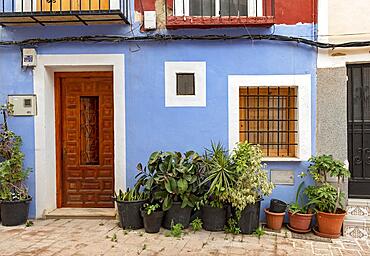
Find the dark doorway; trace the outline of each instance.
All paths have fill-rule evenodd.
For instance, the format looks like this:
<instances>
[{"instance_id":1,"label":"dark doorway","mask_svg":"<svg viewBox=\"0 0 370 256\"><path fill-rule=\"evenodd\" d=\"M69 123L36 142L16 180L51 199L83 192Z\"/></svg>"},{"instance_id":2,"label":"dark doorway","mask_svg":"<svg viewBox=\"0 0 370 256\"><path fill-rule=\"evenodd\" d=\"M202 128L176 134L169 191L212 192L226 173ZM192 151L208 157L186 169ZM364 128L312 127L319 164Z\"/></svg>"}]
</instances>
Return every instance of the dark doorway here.
<instances>
[{"instance_id":1,"label":"dark doorway","mask_svg":"<svg viewBox=\"0 0 370 256\"><path fill-rule=\"evenodd\" d=\"M348 109L347 114L348 122L347 126L348 142L348 157L350 165L351 177L349 181L349 197L356 198L370 198L370 64L354 64L347 66L348 81L347 92L347 99Z\"/></svg>"}]
</instances>

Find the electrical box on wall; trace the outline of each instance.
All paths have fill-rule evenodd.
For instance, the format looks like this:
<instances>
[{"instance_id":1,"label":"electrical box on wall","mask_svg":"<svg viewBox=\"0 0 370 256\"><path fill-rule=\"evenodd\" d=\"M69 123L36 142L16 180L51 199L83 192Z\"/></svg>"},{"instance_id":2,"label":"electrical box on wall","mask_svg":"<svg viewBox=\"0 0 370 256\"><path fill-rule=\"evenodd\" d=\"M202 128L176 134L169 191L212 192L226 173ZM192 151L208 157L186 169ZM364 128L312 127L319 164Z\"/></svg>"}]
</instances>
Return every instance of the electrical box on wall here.
<instances>
[{"instance_id":1,"label":"electrical box on wall","mask_svg":"<svg viewBox=\"0 0 370 256\"><path fill-rule=\"evenodd\" d=\"M152 30L156 29L156 12L154 11L144 11L144 28L147 30Z\"/></svg>"},{"instance_id":2,"label":"electrical box on wall","mask_svg":"<svg viewBox=\"0 0 370 256\"><path fill-rule=\"evenodd\" d=\"M36 95L9 95L8 98L8 102L13 105L13 116L33 116L37 114L36 97Z\"/></svg>"},{"instance_id":3,"label":"electrical box on wall","mask_svg":"<svg viewBox=\"0 0 370 256\"><path fill-rule=\"evenodd\" d=\"M35 67L36 65L36 56L37 54L35 49L33 48L23 48L22 51L22 66L25 67Z\"/></svg>"}]
</instances>

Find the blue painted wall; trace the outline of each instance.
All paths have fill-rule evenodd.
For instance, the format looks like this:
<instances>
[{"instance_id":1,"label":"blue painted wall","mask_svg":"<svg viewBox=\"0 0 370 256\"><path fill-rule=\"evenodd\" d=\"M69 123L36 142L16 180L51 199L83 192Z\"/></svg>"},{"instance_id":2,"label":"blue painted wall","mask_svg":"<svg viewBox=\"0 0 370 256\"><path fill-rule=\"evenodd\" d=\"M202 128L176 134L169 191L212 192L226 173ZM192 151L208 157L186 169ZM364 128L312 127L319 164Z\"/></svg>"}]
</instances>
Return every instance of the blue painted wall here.
<instances>
[{"instance_id":1,"label":"blue painted wall","mask_svg":"<svg viewBox=\"0 0 370 256\"><path fill-rule=\"evenodd\" d=\"M211 140L223 142L228 147L228 107L227 84L228 75L312 74L312 136L313 154L315 150L315 117L316 109L314 104L316 100L316 50L301 44L272 41L220 41L216 42L196 41L120 43L64 43L41 45L37 48L38 54L73 54L120 53L125 55L126 104L127 184L133 186L137 162L146 162L151 152L159 150L171 150L184 151L192 149L201 152L210 145ZM205 61L207 65L207 107L203 108L188 107L184 108L165 108L164 89L164 61ZM20 51L18 47L0 47L0 102L4 102L8 94L33 92L32 70L20 68ZM96 34L124 34L129 32L128 26L107 26L87 27L77 26L76 27L12 28L0 29L0 40L19 40L28 38L55 37ZM298 36L312 38L314 28L312 24L291 26L280 25L270 29L244 29L182 30L170 32L180 34L223 34L272 33ZM10 126L24 138L24 150L26 154L26 166L34 167L34 143L33 118L17 117L11 120ZM293 201L299 180L297 179L296 186L277 186L272 196L289 201ZM269 163L268 168L281 169L294 169L297 174L307 169L307 163L283 162L279 163ZM35 190L34 172L28 182L32 196ZM34 201L31 208L31 217L35 214ZM266 199L263 203L264 208L270 201Z\"/></svg>"}]
</instances>

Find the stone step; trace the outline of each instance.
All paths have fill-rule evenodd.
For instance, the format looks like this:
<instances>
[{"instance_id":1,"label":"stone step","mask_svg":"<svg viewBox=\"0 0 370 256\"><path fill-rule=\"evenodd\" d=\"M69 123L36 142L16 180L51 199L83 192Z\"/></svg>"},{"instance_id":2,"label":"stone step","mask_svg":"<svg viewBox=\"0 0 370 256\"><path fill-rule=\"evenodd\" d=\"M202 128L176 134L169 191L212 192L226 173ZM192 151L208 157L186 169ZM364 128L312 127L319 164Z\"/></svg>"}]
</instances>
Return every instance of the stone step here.
<instances>
[{"instance_id":1,"label":"stone step","mask_svg":"<svg viewBox=\"0 0 370 256\"><path fill-rule=\"evenodd\" d=\"M347 214L343 226L343 232L345 236L360 239L368 239L370 236L370 199L349 199L347 208L346 206Z\"/></svg>"},{"instance_id":2,"label":"stone step","mask_svg":"<svg viewBox=\"0 0 370 256\"><path fill-rule=\"evenodd\" d=\"M115 208L58 208L53 210L52 210L45 213L44 217L47 219L115 219L116 217L116 212Z\"/></svg>"},{"instance_id":3,"label":"stone step","mask_svg":"<svg viewBox=\"0 0 370 256\"><path fill-rule=\"evenodd\" d=\"M370 221L370 200L368 199L350 199L349 198L347 208L346 206L347 214L346 219L365 220Z\"/></svg>"}]
</instances>

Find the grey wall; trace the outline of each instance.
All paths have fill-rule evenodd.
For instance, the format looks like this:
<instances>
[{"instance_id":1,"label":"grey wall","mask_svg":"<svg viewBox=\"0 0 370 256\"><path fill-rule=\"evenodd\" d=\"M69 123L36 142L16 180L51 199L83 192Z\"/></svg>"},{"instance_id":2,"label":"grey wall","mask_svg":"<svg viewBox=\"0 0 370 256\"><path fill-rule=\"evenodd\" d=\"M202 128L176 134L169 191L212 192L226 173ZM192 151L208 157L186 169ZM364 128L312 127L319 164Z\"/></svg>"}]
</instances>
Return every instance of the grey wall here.
<instances>
[{"instance_id":1,"label":"grey wall","mask_svg":"<svg viewBox=\"0 0 370 256\"><path fill-rule=\"evenodd\" d=\"M330 154L334 157L343 161L347 160L347 83L346 74L347 72L345 67L339 68L325 68L317 69L317 127L316 136L317 154ZM346 198L348 198L348 182L347 178L341 188L345 193ZM328 181L336 182L336 180L330 180Z\"/></svg>"},{"instance_id":2,"label":"grey wall","mask_svg":"<svg viewBox=\"0 0 370 256\"><path fill-rule=\"evenodd\" d=\"M343 160L343 161L347 159L347 93L346 70L345 66L338 68L325 68L317 69L317 128L316 135L317 154L330 154L339 159Z\"/></svg>"}]
</instances>

